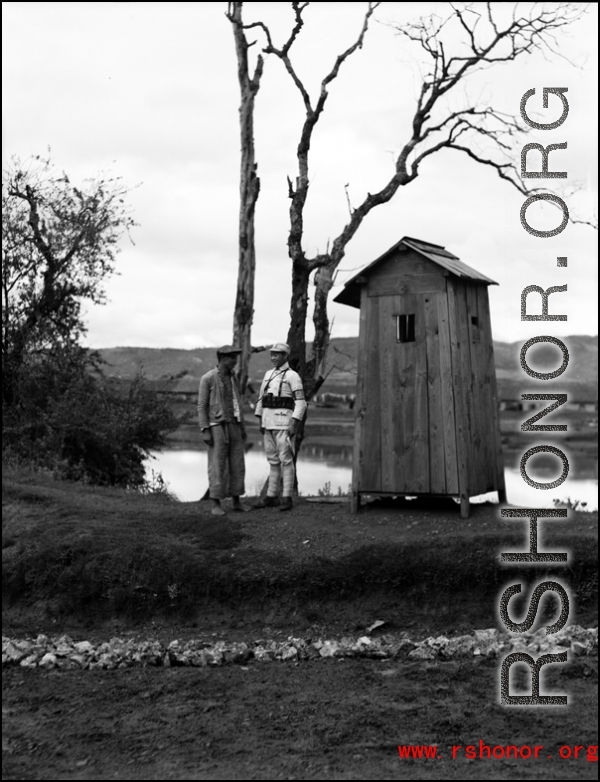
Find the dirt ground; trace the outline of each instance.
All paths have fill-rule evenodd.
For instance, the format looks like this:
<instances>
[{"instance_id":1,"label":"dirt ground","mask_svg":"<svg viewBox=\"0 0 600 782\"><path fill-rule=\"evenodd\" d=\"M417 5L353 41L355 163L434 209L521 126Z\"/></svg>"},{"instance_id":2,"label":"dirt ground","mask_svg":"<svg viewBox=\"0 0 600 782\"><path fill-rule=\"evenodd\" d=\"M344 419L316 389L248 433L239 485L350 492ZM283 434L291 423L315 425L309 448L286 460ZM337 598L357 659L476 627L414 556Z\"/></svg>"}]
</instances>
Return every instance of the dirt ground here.
<instances>
[{"instance_id":1,"label":"dirt ground","mask_svg":"<svg viewBox=\"0 0 600 782\"><path fill-rule=\"evenodd\" d=\"M597 657L573 657L566 666L547 666L547 691L568 694L568 707L502 708L498 697L499 659L423 660L324 659L296 662L261 662L205 668L133 668L91 671L8 668L3 672L3 779L596 779L597 764L584 758L597 743ZM5 607L3 632L11 637L69 633L74 640L107 640L112 637L226 640L285 639L289 634L326 638L363 634L375 619L385 622L385 632L407 631L413 639L443 633L453 637L477 628L498 627L498 590L519 572L500 569L498 553L525 548L527 522L501 519L497 505L474 506L471 519L462 520L456 503L427 501L379 502L352 517L345 503L299 500L291 514L268 509L214 519L208 503L173 503L100 489L75 487L13 476L3 487L8 564L41 546L54 558L50 541L69 547L69 559L55 582L28 582L23 574L23 596ZM213 580L192 611L161 610L136 620L127 614L106 615L95 602L77 613L67 600L58 611L54 589L74 592L92 552L119 552L141 539L157 554L148 573L161 573L158 552L180 556L193 555ZM568 547L573 561L559 573L571 587L574 607L568 623L595 627L597 586L589 576L594 566L597 514L569 512L569 519L544 525L542 545ZM490 747L543 747L538 758L479 757L479 741ZM397 745L437 745L436 759L400 759ZM472 744L477 757L469 761L463 753ZM47 600L40 599L42 587L50 589Z\"/></svg>"},{"instance_id":2,"label":"dirt ground","mask_svg":"<svg viewBox=\"0 0 600 782\"><path fill-rule=\"evenodd\" d=\"M223 668L170 668L50 672L11 669L4 674L3 715L3 779L596 779L597 765L584 759L589 746L597 746L596 694L597 659L586 658L548 677L549 687L571 695L573 706L508 710L497 704L498 661L403 662L364 660L320 660L302 663L259 663ZM543 746L537 758L501 759L479 757L481 741L488 746ZM437 759L399 759L398 745L437 745ZM451 746L475 746L477 757L468 761L461 750L453 761ZM571 759L561 759L559 752L572 754ZM575 746L584 747L574 759Z\"/></svg>"}]
</instances>

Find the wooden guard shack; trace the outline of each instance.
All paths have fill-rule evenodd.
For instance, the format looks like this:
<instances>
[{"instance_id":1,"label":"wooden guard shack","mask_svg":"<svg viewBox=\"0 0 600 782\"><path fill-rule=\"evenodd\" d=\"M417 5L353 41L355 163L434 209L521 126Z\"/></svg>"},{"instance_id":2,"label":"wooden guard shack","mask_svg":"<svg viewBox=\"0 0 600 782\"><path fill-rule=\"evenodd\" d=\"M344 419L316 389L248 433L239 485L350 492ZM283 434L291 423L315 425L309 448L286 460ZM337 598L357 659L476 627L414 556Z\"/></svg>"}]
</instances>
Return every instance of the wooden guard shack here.
<instances>
[{"instance_id":1,"label":"wooden guard shack","mask_svg":"<svg viewBox=\"0 0 600 782\"><path fill-rule=\"evenodd\" d=\"M352 500L352 511L358 511L361 495L444 495L460 497L462 518L469 516L469 497L498 490L501 502L506 501L503 462L499 429L496 381L487 286L496 283L460 261L457 257L440 246L406 236L348 282L334 301L360 309L360 321Z\"/></svg>"}]
</instances>

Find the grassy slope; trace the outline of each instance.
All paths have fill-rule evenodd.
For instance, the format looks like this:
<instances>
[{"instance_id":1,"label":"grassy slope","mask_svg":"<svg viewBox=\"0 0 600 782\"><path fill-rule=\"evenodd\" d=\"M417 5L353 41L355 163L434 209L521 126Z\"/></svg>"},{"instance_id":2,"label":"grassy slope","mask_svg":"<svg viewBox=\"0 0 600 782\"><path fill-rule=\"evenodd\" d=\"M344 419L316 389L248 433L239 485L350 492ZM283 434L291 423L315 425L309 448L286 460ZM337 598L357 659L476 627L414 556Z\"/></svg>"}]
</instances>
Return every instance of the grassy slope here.
<instances>
[{"instance_id":1,"label":"grassy slope","mask_svg":"<svg viewBox=\"0 0 600 782\"><path fill-rule=\"evenodd\" d=\"M327 505L302 502L286 517L272 510L230 515L223 521L211 517L207 503L176 503L160 497L145 497L129 492L59 482L34 474L19 474L8 469L3 474L3 605L15 610L38 605L48 617L149 619L156 616L191 617L225 611L232 622L258 609L311 620L311 613L324 619L338 616L343 625L350 606L403 618L403 626L435 624L438 629L456 628L459 615L465 627L492 626L499 589L519 576L519 569L502 570L497 561L498 551L523 548L526 523L501 521L497 506L476 506L468 523L461 520L453 502L408 502L394 505L381 503L352 518L346 505ZM572 555L569 567L524 569L525 582L560 575L577 595L577 622L586 623L593 614L597 591L595 514L570 514L569 522L546 524L544 540L563 549L567 541Z\"/></svg>"}]
</instances>

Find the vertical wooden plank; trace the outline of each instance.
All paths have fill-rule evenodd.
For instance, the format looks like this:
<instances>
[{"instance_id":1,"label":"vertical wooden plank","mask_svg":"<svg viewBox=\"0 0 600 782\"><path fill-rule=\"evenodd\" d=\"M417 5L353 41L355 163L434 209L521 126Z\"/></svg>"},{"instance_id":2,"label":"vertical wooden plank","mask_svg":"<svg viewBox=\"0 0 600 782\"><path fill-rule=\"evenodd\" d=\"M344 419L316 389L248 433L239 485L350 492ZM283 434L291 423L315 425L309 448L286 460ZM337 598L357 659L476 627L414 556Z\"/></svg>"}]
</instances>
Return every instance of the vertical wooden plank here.
<instances>
[{"instance_id":1,"label":"vertical wooden plank","mask_svg":"<svg viewBox=\"0 0 600 782\"><path fill-rule=\"evenodd\" d=\"M438 306L439 340L440 380L443 427L444 451L444 462L446 489L447 494L459 494L456 436L455 405L452 371L452 361L447 292L437 298Z\"/></svg>"},{"instance_id":2,"label":"vertical wooden plank","mask_svg":"<svg viewBox=\"0 0 600 782\"><path fill-rule=\"evenodd\" d=\"M415 342L407 343L398 343L395 331L391 341L390 350L392 357L392 387L394 395L394 403L391 428L393 436L394 477L393 491L408 493L416 490L410 486L410 467L407 462L406 451L406 443L410 440L407 436L406 415L407 406L412 404L414 381L414 364ZM395 295L392 300L392 316L395 328L395 315L416 313L416 300L414 296L408 295Z\"/></svg>"},{"instance_id":3,"label":"vertical wooden plank","mask_svg":"<svg viewBox=\"0 0 600 782\"><path fill-rule=\"evenodd\" d=\"M351 513L357 513L360 503L360 497L364 448L363 440L365 435L364 427L365 411L365 386L367 374L368 312L369 301L367 297L366 286L362 286L359 328L358 357L358 372L355 408L355 420L352 482Z\"/></svg>"},{"instance_id":4,"label":"vertical wooden plank","mask_svg":"<svg viewBox=\"0 0 600 782\"><path fill-rule=\"evenodd\" d=\"M431 491L429 480L429 430L427 384L427 354L425 334L426 332L424 306L424 295L405 297L412 300L411 305L415 314L415 331L416 339L412 346L412 361L410 365L406 365L403 380L408 400L404 412L404 458L406 466L407 482L411 487L410 491L427 493Z\"/></svg>"},{"instance_id":5,"label":"vertical wooden plank","mask_svg":"<svg viewBox=\"0 0 600 782\"><path fill-rule=\"evenodd\" d=\"M479 297L479 308L482 325L482 340L485 340L487 361L487 375L489 379L489 395L490 403L489 412L488 433L493 455L492 465L494 473L493 478L494 489L498 491L501 502L506 502L506 495L504 465L499 417L499 406L492 334L489 304L488 291L486 286L481 286Z\"/></svg>"},{"instance_id":6,"label":"vertical wooden plank","mask_svg":"<svg viewBox=\"0 0 600 782\"><path fill-rule=\"evenodd\" d=\"M429 445L429 473L430 491L434 494L446 494L444 438L444 426L441 393L440 348L438 313L438 294L428 293L423 295L426 348L427 386Z\"/></svg>"},{"instance_id":7,"label":"vertical wooden plank","mask_svg":"<svg viewBox=\"0 0 600 782\"><path fill-rule=\"evenodd\" d=\"M453 391L454 389L457 459L459 493L462 498L468 498L470 494L469 478L470 474L469 423L465 384L463 381L464 347L461 343L461 333L459 327L460 313L458 303L459 284L448 278L447 288L448 292L448 316L451 354Z\"/></svg>"},{"instance_id":8,"label":"vertical wooden plank","mask_svg":"<svg viewBox=\"0 0 600 782\"><path fill-rule=\"evenodd\" d=\"M466 282L456 282L455 287L457 310L457 325L460 348L460 393L464 397L466 417L467 447L469 455L469 489L472 496L474 492L474 478L477 474L477 466L474 462L476 449L474 441L475 435L473 421L473 380L471 368L471 352L470 331L468 321L468 310L467 305Z\"/></svg>"},{"instance_id":9,"label":"vertical wooden plank","mask_svg":"<svg viewBox=\"0 0 600 782\"><path fill-rule=\"evenodd\" d=\"M398 296L381 296L379 300L379 339L378 348L380 352L380 393L381 427L381 484L383 492L392 492L397 490L397 470L398 455L397 440L394 429L395 409L398 403L398 396L394 381L394 359L398 346L396 338L395 318Z\"/></svg>"},{"instance_id":10,"label":"vertical wooden plank","mask_svg":"<svg viewBox=\"0 0 600 782\"><path fill-rule=\"evenodd\" d=\"M466 322L468 333L472 393L471 398L471 424L472 470L470 485L472 494L484 493L489 485L488 472L490 464L486 447L486 434L485 413L486 391L485 385L486 371L483 360L482 351L481 332L478 307L478 285L471 283L465 286L466 308ZM472 323L473 317L477 322L477 326Z\"/></svg>"},{"instance_id":11,"label":"vertical wooden plank","mask_svg":"<svg viewBox=\"0 0 600 782\"><path fill-rule=\"evenodd\" d=\"M495 439L493 428L494 418L491 381L494 368L489 364L490 345L486 331L485 302L487 298L487 288L483 285L477 285L475 289L480 335L480 341L477 346L477 366L473 371L481 377L478 424L480 430L482 454L482 477L483 483L482 492L492 491L495 487L495 462L496 458L495 449Z\"/></svg>"},{"instance_id":12,"label":"vertical wooden plank","mask_svg":"<svg viewBox=\"0 0 600 782\"><path fill-rule=\"evenodd\" d=\"M380 358L381 350L379 330L379 309L381 298L367 298L367 329L368 337L365 347L367 369L364 390L364 444L362 449L361 486L360 491L381 491L381 421L380 398Z\"/></svg>"}]
</instances>

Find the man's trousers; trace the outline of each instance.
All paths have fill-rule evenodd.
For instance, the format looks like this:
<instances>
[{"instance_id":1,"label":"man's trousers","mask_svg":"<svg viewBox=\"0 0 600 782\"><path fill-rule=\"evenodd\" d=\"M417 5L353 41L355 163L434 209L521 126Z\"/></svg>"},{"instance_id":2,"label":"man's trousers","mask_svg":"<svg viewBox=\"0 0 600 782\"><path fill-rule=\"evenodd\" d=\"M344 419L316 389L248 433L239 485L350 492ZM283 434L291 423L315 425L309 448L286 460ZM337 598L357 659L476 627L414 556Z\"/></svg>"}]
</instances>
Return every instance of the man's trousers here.
<instances>
[{"instance_id":1,"label":"man's trousers","mask_svg":"<svg viewBox=\"0 0 600 782\"><path fill-rule=\"evenodd\" d=\"M211 427L211 432L213 436L213 445L208 447L208 466L209 494L211 499L223 499L230 496L237 497L245 495L245 471L244 444L242 438L242 429L237 422L219 424Z\"/></svg>"}]
</instances>

